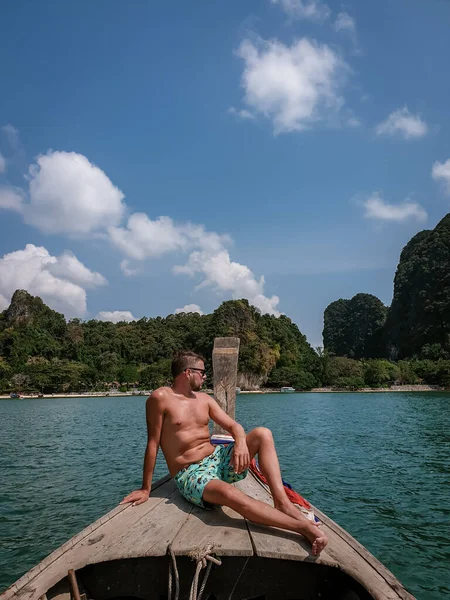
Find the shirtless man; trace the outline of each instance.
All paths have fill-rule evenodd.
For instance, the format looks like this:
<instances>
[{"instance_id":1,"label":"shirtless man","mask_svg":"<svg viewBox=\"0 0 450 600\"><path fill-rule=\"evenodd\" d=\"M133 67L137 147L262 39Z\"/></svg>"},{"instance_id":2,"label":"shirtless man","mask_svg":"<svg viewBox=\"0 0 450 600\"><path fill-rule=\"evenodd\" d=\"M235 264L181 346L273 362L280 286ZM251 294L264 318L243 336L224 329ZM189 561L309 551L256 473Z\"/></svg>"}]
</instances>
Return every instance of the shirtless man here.
<instances>
[{"instance_id":1,"label":"shirtless man","mask_svg":"<svg viewBox=\"0 0 450 600\"><path fill-rule=\"evenodd\" d=\"M252 522L288 530L302 534L312 543L312 555L318 555L328 542L327 537L314 523L306 519L290 501L284 490L277 456L271 431L261 426L246 434L242 426L228 416L208 394L199 392L206 376L204 362L200 356L191 352L179 352L172 362L172 373L174 380L172 387L162 387L154 391L147 400L146 411L148 438L144 459L143 480L141 489L133 491L122 500L121 504L132 502L133 506L143 503L149 498L157 453L160 445L169 470L180 493L189 501L198 506L219 505L228 506ZM274 508L250 497L231 484L246 477L251 459L258 454L259 466L269 485L274 501ZM231 434L235 442L227 446L210 444L209 419L214 421Z\"/></svg>"}]
</instances>

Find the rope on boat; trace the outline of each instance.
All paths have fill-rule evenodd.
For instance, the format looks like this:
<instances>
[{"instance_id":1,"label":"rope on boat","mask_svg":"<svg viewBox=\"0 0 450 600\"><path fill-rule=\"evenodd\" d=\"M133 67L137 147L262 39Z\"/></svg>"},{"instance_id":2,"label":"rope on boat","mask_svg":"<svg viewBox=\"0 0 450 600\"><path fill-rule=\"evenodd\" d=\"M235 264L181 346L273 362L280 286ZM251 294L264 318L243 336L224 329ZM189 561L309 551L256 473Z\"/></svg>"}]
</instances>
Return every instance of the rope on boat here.
<instances>
[{"instance_id":1,"label":"rope on boat","mask_svg":"<svg viewBox=\"0 0 450 600\"><path fill-rule=\"evenodd\" d=\"M172 560L169 564L169 570L168 593L168 600L172 600L173 576L175 574L175 594L173 600L178 600L179 596L179 575L176 562L176 558L173 549L171 545L168 546L168 551L170 554Z\"/></svg>"},{"instance_id":2,"label":"rope on boat","mask_svg":"<svg viewBox=\"0 0 450 600\"><path fill-rule=\"evenodd\" d=\"M212 546L208 546L202 553L199 552L191 553L191 557L197 560L197 565L196 570L192 584L190 593L189 600L201 600L203 595L210 572L213 564L221 566L222 562L221 560L211 555ZM206 567L206 570L199 592L198 587L201 570Z\"/></svg>"},{"instance_id":3,"label":"rope on boat","mask_svg":"<svg viewBox=\"0 0 450 600\"><path fill-rule=\"evenodd\" d=\"M211 554L212 549L212 545L208 545L205 549L192 551L189 555L192 559L196 560L196 571L191 586L189 600L202 600L203 595L210 572L213 564L220 566L222 565L222 561ZM172 559L169 568L168 599L172 600L173 584L173 576L175 573L175 594L173 600L178 600L179 596L179 576L177 567L175 554L171 545L168 545L168 551ZM206 569L200 588L198 590L200 576L202 569Z\"/></svg>"}]
</instances>

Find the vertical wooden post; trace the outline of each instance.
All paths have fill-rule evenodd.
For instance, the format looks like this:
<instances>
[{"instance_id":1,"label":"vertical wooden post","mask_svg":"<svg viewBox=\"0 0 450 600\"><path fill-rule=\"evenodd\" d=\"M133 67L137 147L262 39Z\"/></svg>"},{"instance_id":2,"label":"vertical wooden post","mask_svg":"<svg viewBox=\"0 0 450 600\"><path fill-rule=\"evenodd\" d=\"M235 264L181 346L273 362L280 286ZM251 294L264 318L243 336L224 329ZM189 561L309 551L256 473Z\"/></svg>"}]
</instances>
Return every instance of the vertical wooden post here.
<instances>
[{"instance_id":1,"label":"vertical wooden post","mask_svg":"<svg viewBox=\"0 0 450 600\"><path fill-rule=\"evenodd\" d=\"M213 370L214 396L219 405L231 418L235 419L235 410L237 370L240 339L236 337L226 337L222 338L215 338L213 353ZM221 434L228 433L214 422L213 434Z\"/></svg>"},{"instance_id":2,"label":"vertical wooden post","mask_svg":"<svg viewBox=\"0 0 450 600\"><path fill-rule=\"evenodd\" d=\"M75 572L72 568L68 571L68 575L71 592L71 600L81 600L79 589Z\"/></svg>"}]
</instances>

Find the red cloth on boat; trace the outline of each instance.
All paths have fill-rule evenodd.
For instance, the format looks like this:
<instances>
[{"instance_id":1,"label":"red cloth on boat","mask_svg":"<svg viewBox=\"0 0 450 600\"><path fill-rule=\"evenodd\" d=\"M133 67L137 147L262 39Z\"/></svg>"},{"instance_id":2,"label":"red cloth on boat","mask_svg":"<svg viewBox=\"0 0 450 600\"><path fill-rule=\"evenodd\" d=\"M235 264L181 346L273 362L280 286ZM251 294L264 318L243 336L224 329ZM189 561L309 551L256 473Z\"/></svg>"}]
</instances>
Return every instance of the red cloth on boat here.
<instances>
[{"instance_id":1,"label":"red cloth on boat","mask_svg":"<svg viewBox=\"0 0 450 600\"><path fill-rule=\"evenodd\" d=\"M285 491L288 497L292 503L297 504L303 507L308 510L312 510L312 507L308 501L302 497L299 493L294 490L287 484L283 480ZM261 481L267 485L269 484L266 479L260 470L255 458L253 458L250 464L250 469Z\"/></svg>"}]
</instances>

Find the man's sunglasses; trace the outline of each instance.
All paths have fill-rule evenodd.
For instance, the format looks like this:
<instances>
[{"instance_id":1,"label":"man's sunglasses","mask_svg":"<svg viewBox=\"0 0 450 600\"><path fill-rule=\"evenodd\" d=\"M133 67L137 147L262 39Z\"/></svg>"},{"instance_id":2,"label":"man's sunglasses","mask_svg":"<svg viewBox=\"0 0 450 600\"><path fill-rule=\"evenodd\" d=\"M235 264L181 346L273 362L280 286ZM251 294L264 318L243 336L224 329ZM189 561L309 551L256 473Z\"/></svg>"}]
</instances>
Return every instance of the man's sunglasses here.
<instances>
[{"instance_id":1,"label":"man's sunglasses","mask_svg":"<svg viewBox=\"0 0 450 600\"><path fill-rule=\"evenodd\" d=\"M192 370L200 372L203 377L206 373L206 369L202 369L193 367L188 367L184 370Z\"/></svg>"}]
</instances>

